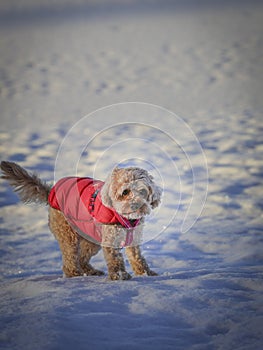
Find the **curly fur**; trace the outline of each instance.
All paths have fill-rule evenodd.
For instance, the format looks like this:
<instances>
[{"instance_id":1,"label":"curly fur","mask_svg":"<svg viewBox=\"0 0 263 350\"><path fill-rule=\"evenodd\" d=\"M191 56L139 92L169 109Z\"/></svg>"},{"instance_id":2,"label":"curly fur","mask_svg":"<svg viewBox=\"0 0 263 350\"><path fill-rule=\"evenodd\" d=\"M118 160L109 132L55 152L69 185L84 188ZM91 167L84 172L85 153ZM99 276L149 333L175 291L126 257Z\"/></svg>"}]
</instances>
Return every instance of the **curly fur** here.
<instances>
[{"instance_id":1,"label":"curly fur","mask_svg":"<svg viewBox=\"0 0 263 350\"><path fill-rule=\"evenodd\" d=\"M125 169L115 168L108 177L101 191L101 197L104 205L114 209L120 214L130 219L141 219L160 203L161 197L161 189L153 183L153 179L146 170L134 167ZM62 255L64 276L71 277L84 275L100 275L105 274L101 271L94 269L90 263L92 256L96 255L101 248L101 246L84 239L70 226L63 214L59 210L49 207L49 227L59 244ZM48 204L48 195L52 187L41 180L40 180L36 174L30 174L24 169L15 163L3 161L0 166L3 173L2 178L7 180L24 203L39 203ZM131 275L126 271L123 256L120 249L108 246L103 246L103 251L107 266L110 280L126 280L131 278ZM146 274L150 276L156 275L156 273L150 269L144 257L142 256L139 245L126 247L126 252L128 259L135 274L139 275ZM103 225L104 236L109 237L117 233L117 225Z\"/></svg>"},{"instance_id":2,"label":"curly fur","mask_svg":"<svg viewBox=\"0 0 263 350\"><path fill-rule=\"evenodd\" d=\"M3 174L0 178L6 179L13 188L15 192L19 195L20 199L25 203L43 203L47 204L48 194L51 188L51 186L47 184L43 181L35 174L30 174L24 169L17 164L12 162L2 161L0 166Z\"/></svg>"},{"instance_id":3,"label":"curly fur","mask_svg":"<svg viewBox=\"0 0 263 350\"><path fill-rule=\"evenodd\" d=\"M101 192L101 197L104 204L109 207L113 207L120 213L130 219L137 219L149 214L151 210L155 208L160 204L161 196L161 189L153 183L153 178L146 170L135 167L131 167L129 168L115 168L106 180ZM123 190L128 190L128 194L123 198L122 197ZM141 191L145 191L145 196L141 195Z\"/></svg>"}]
</instances>

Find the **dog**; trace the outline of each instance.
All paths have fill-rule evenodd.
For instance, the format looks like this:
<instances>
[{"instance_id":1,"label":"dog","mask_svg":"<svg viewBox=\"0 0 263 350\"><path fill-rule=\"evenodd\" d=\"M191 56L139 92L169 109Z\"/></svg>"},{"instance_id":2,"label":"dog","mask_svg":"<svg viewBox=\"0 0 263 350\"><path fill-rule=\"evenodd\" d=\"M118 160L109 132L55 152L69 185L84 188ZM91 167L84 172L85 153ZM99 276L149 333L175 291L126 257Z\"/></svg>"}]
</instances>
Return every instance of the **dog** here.
<instances>
[{"instance_id":1,"label":"dog","mask_svg":"<svg viewBox=\"0 0 263 350\"><path fill-rule=\"evenodd\" d=\"M71 277L87 275L104 275L104 272L96 269L90 264L90 260L102 247L110 280L127 280L132 277L126 270L122 251L124 247L129 262L135 275L157 276L157 273L151 270L141 252L140 247L145 216L160 204L162 192L161 188L155 184L151 175L145 170L137 167L119 168L115 167L104 182L87 177L70 177L62 178L53 186L43 181L35 174L31 174L17 164L12 162L2 161L0 166L3 174L2 178L8 181L24 203L37 203L49 205L49 228L57 240L62 254L63 272L65 277Z\"/></svg>"}]
</instances>

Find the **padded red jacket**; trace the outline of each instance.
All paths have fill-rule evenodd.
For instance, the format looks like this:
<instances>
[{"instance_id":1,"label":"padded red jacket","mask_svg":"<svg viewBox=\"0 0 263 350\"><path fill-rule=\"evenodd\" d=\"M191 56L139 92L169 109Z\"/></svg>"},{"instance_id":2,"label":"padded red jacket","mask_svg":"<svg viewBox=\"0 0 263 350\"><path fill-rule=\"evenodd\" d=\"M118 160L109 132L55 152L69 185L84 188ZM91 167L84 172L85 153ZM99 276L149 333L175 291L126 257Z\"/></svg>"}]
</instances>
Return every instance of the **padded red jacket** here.
<instances>
[{"instance_id":1,"label":"padded red jacket","mask_svg":"<svg viewBox=\"0 0 263 350\"><path fill-rule=\"evenodd\" d=\"M49 194L48 201L51 207L60 211L63 213L67 220L76 231L85 238L87 239L91 238L96 243L100 243L102 239L101 235L100 224L119 224L126 228L131 228L137 226L139 222L139 220L133 224L127 219L118 214L115 210L107 207L103 205L100 194L100 190L103 186L104 182L87 177L66 177L59 180L52 188ZM128 245L127 237L124 245Z\"/></svg>"}]
</instances>

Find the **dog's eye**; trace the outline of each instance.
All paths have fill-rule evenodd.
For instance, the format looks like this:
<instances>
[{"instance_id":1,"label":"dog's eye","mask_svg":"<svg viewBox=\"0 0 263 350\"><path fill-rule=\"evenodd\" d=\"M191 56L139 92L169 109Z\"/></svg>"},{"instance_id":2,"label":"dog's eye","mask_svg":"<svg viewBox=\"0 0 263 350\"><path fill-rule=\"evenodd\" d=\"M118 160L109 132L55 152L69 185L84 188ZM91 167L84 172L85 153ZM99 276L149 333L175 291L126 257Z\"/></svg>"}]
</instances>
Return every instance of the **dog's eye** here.
<instances>
[{"instance_id":1,"label":"dog's eye","mask_svg":"<svg viewBox=\"0 0 263 350\"><path fill-rule=\"evenodd\" d=\"M141 189L139 192L142 197L147 197L148 193L146 189Z\"/></svg>"},{"instance_id":2,"label":"dog's eye","mask_svg":"<svg viewBox=\"0 0 263 350\"><path fill-rule=\"evenodd\" d=\"M127 196L130 192L130 190L129 189L125 189L122 193L122 197L123 197Z\"/></svg>"}]
</instances>

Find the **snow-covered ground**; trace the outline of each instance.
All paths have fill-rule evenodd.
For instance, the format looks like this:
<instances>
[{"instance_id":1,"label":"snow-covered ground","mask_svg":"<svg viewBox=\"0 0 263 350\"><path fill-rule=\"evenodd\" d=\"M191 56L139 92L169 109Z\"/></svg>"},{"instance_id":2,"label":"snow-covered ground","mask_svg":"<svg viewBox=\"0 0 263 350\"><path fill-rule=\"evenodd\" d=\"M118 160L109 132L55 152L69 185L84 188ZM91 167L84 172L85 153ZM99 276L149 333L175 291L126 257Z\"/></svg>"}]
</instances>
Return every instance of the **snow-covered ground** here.
<instances>
[{"instance_id":1,"label":"snow-covered ground","mask_svg":"<svg viewBox=\"0 0 263 350\"><path fill-rule=\"evenodd\" d=\"M62 278L60 253L56 242L48 230L46 208L21 205L4 180L0 182L1 238L1 349L19 350L92 349L184 349L260 350L263 342L263 222L262 218L263 178L263 95L263 51L263 4L259 1L202 1L67 0L55 1L12 0L0 2L0 77L1 159L15 161L50 181L73 172L104 178L115 164L137 164L150 170L164 189L163 205L149 219L145 228L146 238L142 248L152 268L160 274L156 277L135 277L129 281L111 282L105 277ZM92 260L95 266L107 272L101 252Z\"/></svg>"}]
</instances>

